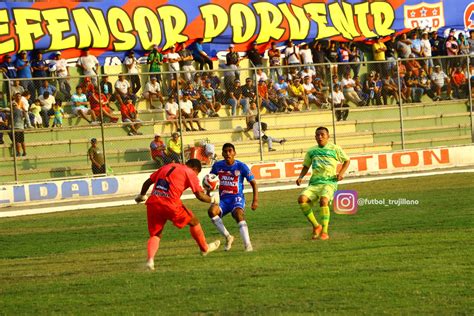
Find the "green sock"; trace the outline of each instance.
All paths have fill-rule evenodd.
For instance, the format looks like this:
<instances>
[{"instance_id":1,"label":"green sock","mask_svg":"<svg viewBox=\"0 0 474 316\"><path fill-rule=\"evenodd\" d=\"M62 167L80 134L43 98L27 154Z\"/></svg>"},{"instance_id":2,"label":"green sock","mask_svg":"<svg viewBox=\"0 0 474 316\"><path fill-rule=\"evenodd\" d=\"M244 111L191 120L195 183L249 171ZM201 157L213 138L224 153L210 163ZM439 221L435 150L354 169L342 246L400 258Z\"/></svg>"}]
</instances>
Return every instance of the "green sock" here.
<instances>
[{"instance_id":1,"label":"green sock","mask_svg":"<svg viewBox=\"0 0 474 316\"><path fill-rule=\"evenodd\" d=\"M322 206L324 207L320 207L320 213L322 217L323 233L328 233L328 229L330 217L330 213L329 206Z\"/></svg>"},{"instance_id":2,"label":"green sock","mask_svg":"<svg viewBox=\"0 0 474 316\"><path fill-rule=\"evenodd\" d=\"M307 218L309 222L314 226L312 227L316 227L319 225L314 215L310 204L306 203L300 203L300 208L303 213Z\"/></svg>"}]
</instances>

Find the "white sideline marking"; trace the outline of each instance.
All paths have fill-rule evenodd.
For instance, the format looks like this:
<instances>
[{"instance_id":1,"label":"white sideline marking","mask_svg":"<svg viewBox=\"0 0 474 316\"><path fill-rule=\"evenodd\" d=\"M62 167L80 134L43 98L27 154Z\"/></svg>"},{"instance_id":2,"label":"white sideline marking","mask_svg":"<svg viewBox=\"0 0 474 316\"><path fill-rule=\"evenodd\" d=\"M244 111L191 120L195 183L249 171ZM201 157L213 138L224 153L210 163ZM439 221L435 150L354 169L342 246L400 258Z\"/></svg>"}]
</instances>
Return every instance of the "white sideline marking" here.
<instances>
[{"instance_id":1,"label":"white sideline marking","mask_svg":"<svg viewBox=\"0 0 474 316\"><path fill-rule=\"evenodd\" d=\"M110 202L92 202L88 204L79 204L67 205L55 207L47 206L43 208L38 208L30 210L10 211L0 212L0 218L49 213L98 208L120 206L134 205L136 204L132 197L129 199ZM474 169L464 169L460 170L442 170L418 173L397 175L396 174L388 175L368 176L366 177L343 180L341 184L359 183L383 180L398 179L446 174L463 173L469 173L474 172ZM280 190L297 189L298 187L292 183L293 184L280 185L276 184L266 187L259 188L259 192L277 191ZM194 198L194 194L184 194L181 199L185 200ZM247 193L251 191L250 187L243 192Z\"/></svg>"}]
</instances>

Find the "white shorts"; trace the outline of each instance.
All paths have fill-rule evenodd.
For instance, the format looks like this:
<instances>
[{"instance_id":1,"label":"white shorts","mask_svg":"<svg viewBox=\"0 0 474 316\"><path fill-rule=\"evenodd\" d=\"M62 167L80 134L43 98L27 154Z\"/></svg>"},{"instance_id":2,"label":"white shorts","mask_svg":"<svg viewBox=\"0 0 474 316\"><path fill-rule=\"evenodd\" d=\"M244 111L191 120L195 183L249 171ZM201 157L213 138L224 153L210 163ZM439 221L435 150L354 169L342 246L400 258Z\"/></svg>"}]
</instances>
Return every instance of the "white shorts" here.
<instances>
[{"instance_id":1,"label":"white shorts","mask_svg":"<svg viewBox=\"0 0 474 316\"><path fill-rule=\"evenodd\" d=\"M77 116L79 111L83 113L83 114L87 114L89 110L87 107L80 105L82 106L75 106L73 109L73 114Z\"/></svg>"}]
</instances>

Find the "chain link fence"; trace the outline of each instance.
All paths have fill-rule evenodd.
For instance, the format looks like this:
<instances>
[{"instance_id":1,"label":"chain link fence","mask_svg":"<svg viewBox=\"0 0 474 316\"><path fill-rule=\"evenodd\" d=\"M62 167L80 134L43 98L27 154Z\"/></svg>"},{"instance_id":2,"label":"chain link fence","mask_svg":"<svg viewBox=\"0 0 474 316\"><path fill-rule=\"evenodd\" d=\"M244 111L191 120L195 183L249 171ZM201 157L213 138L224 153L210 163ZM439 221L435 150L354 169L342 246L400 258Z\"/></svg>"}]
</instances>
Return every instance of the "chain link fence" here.
<instances>
[{"instance_id":1,"label":"chain link fence","mask_svg":"<svg viewBox=\"0 0 474 316\"><path fill-rule=\"evenodd\" d=\"M100 175L113 175L151 170L170 162L180 162L196 157L206 165L211 165L219 157L223 143L235 143L238 159L249 162L301 159L308 148L315 144L314 131L319 126L328 126L333 140L350 153L380 152L401 149L473 143L471 81L474 74L474 67L468 55L447 58L392 60L384 62L339 63L253 67L243 62L238 66L221 63L209 71L199 71L188 65L185 71L164 67L158 72L150 72L146 65L139 74L124 74L120 67L104 67L101 74L85 76L45 77L2 81L2 92L0 99L0 131L4 140L0 146L2 183Z\"/></svg>"}]
</instances>

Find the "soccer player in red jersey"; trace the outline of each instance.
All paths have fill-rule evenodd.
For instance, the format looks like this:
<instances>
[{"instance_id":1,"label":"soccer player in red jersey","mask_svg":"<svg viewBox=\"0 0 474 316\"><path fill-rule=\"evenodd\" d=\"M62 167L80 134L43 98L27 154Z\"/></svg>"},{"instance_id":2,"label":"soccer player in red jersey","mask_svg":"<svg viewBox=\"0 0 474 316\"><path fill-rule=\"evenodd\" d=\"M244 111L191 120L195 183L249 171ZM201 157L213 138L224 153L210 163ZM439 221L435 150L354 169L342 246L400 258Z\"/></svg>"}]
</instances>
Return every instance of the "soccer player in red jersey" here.
<instances>
[{"instance_id":1,"label":"soccer player in red jersey","mask_svg":"<svg viewBox=\"0 0 474 316\"><path fill-rule=\"evenodd\" d=\"M183 165L175 163L169 164L162 167L155 172L144 182L140 194L134 199L138 203L145 201L145 195L151 185L154 185L150 197L146 200L148 229L150 236L147 247L148 253L147 266L150 270L154 270L154 258L158 250L164 226L168 220L180 229L187 225L190 225L190 233L199 246L202 255L206 255L210 252L215 251L220 245L219 239L207 245L205 236L198 219L191 210L185 207L180 199L181 195L187 188L191 188L196 198L203 202L210 203L218 203L218 196L212 197L205 194L197 176L201 170L201 162L196 159L190 159Z\"/></svg>"}]
</instances>

